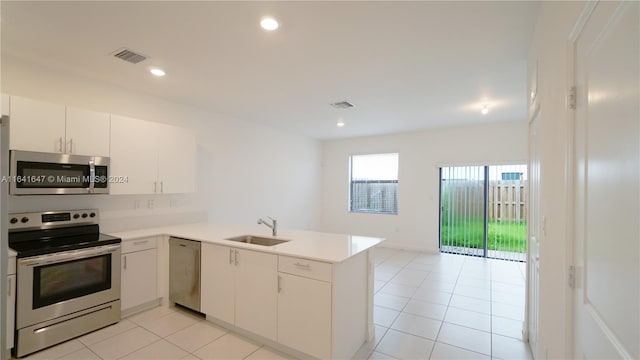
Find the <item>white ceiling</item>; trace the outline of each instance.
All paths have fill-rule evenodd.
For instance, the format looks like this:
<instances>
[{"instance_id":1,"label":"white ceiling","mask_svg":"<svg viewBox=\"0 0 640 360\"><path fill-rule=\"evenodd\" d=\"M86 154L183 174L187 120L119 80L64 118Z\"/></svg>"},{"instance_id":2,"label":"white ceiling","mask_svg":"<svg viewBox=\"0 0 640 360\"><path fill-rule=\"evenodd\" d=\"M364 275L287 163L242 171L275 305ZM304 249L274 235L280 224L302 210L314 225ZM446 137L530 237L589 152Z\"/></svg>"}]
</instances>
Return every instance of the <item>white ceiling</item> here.
<instances>
[{"instance_id":1,"label":"white ceiling","mask_svg":"<svg viewBox=\"0 0 640 360\"><path fill-rule=\"evenodd\" d=\"M498 121L524 121L526 116L526 58L538 10L537 2L400 2L396 1L336 2L165 2L159 1L125 2L113 1L81 2L1 2L2 52L153 95L201 107L239 119L255 122L322 139L379 134ZM135 65L113 58L109 53L126 46L151 58ZM258 26L263 15L272 15L280 21L281 28L269 34ZM153 78L147 71L151 65L163 67L168 75L163 79ZM337 110L327 104L347 99L355 104L356 108ZM483 103L492 109L486 117L480 114ZM338 129L335 124L342 117L347 126Z\"/></svg>"}]
</instances>

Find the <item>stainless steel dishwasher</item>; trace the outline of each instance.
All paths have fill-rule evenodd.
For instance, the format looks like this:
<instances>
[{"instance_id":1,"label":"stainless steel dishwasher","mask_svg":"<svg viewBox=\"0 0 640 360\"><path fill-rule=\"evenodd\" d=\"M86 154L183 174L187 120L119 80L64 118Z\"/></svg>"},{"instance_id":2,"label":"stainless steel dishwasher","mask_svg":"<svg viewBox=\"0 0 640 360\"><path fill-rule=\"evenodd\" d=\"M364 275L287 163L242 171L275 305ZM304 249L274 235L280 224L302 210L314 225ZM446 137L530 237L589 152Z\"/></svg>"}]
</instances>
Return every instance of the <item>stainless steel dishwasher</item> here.
<instances>
[{"instance_id":1,"label":"stainless steel dishwasher","mask_svg":"<svg viewBox=\"0 0 640 360\"><path fill-rule=\"evenodd\" d=\"M178 238L170 237L169 241L170 247L170 280L169 299L171 303L175 303L196 311L200 312L200 287L201 281L200 277L201 253L201 242Z\"/></svg>"}]
</instances>

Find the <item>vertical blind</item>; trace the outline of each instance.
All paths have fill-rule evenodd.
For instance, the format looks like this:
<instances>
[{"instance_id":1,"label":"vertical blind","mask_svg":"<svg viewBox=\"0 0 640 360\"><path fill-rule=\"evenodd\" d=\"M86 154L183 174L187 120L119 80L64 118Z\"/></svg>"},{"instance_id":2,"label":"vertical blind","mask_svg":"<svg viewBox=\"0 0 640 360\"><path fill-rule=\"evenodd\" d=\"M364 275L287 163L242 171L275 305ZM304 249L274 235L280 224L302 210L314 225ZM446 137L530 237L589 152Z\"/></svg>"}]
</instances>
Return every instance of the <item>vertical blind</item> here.
<instances>
[{"instance_id":1,"label":"vertical blind","mask_svg":"<svg viewBox=\"0 0 640 360\"><path fill-rule=\"evenodd\" d=\"M463 254L518 261L526 261L527 213L527 165L508 165L506 166L485 166L441 167L440 172L440 207L440 252Z\"/></svg>"}]
</instances>

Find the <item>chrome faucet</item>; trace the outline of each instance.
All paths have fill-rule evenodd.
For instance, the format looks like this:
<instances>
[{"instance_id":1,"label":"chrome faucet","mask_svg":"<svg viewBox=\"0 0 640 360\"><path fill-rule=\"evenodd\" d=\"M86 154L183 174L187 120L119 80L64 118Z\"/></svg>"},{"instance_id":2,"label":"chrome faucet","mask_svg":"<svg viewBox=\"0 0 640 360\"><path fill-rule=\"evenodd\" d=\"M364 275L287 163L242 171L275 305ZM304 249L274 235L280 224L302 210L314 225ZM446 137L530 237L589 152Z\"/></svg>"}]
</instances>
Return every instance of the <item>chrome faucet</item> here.
<instances>
[{"instance_id":1,"label":"chrome faucet","mask_svg":"<svg viewBox=\"0 0 640 360\"><path fill-rule=\"evenodd\" d=\"M277 220L270 217L268 218L272 220L272 223L270 223L260 218L257 220L257 224L263 224L272 229L272 236L277 236Z\"/></svg>"}]
</instances>

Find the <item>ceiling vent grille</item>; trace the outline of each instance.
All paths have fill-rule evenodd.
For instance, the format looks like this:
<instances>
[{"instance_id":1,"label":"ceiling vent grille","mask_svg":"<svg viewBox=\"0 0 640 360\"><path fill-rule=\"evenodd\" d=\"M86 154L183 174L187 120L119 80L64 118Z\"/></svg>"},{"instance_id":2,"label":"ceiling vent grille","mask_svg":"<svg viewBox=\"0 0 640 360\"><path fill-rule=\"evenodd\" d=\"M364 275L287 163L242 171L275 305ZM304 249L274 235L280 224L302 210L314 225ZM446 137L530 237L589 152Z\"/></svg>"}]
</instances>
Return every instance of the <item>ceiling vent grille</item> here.
<instances>
[{"instance_id":1,"label":"ceiling vent grille","mask_svg":"<svg viewBox=\"0 0 640 360\"><path fill-rule=\"evenodd\" d=\"M330 104L333 107L339 109L343 109L352 108L356 106L352 103L348 101L339 101L341 102L337 102Z\"/></svg>"},{"instance_id":2,"label":"ceiling vent grille","mask_svg":"<svg viewBox=\"0 0 640 360\"><path fill-rule=\"evenodd\" d=\"M147 59L147 57L131 50L126 48L121 48L112 53L114 57L115 57L133 64L136 64L141 62Z\"/></svg>"}]
</instances>

